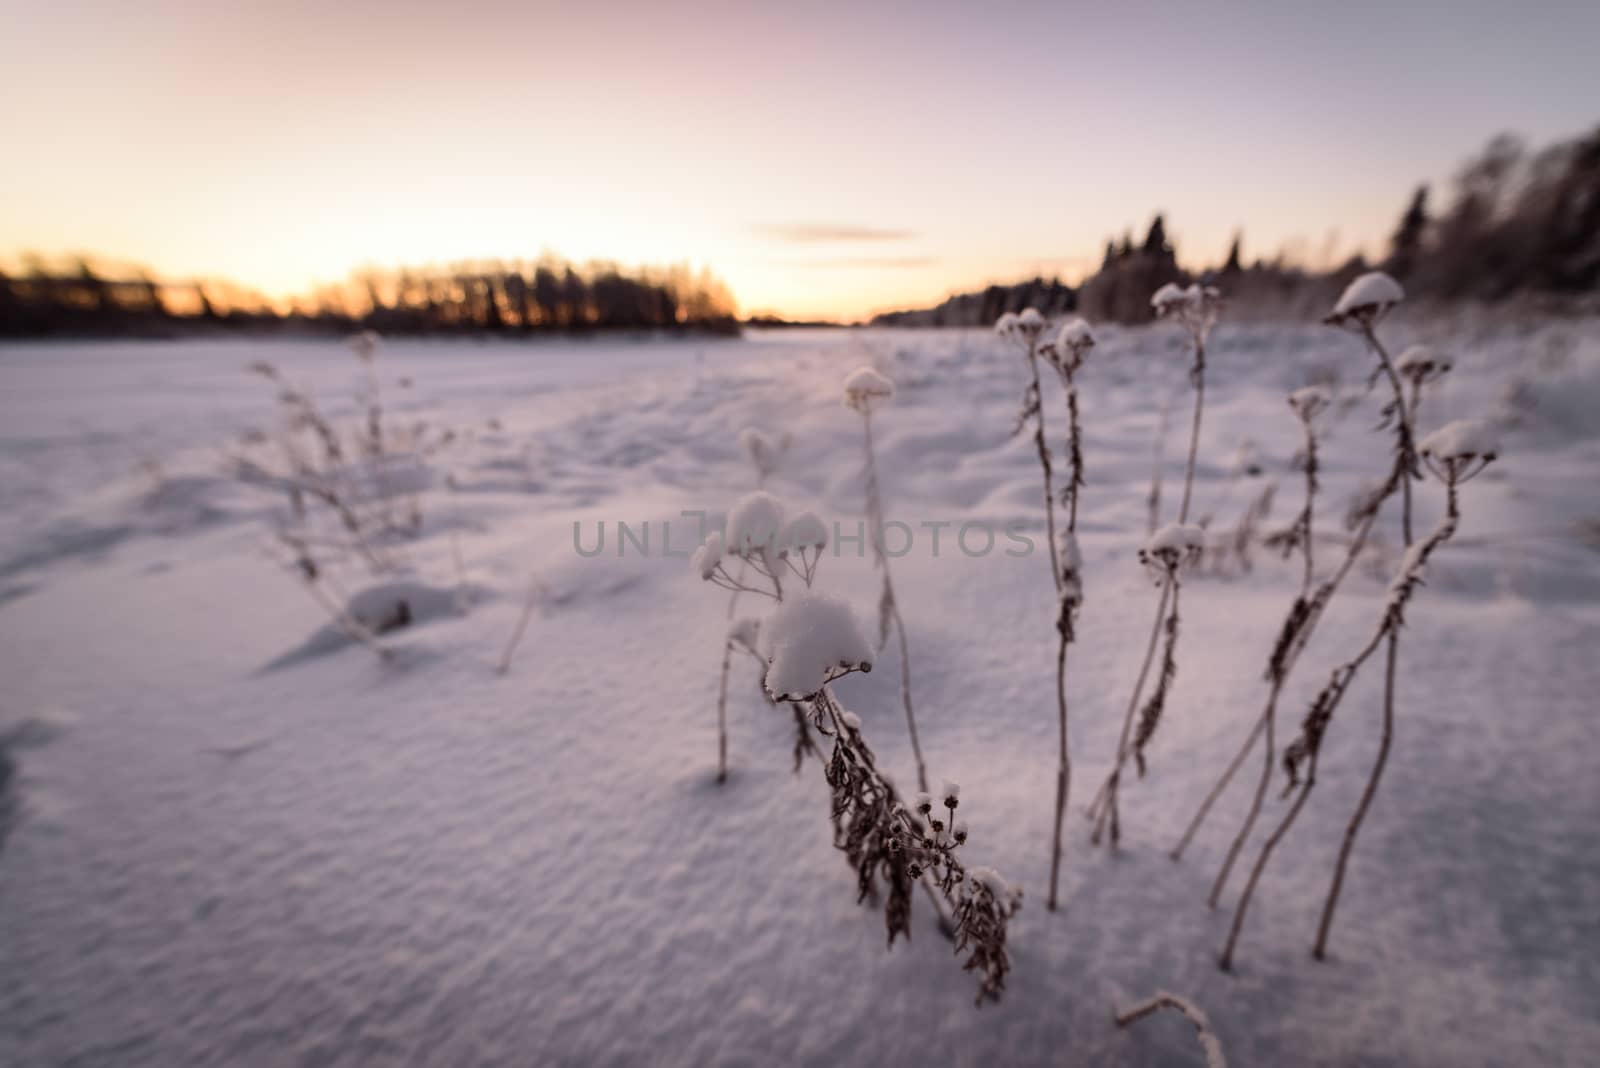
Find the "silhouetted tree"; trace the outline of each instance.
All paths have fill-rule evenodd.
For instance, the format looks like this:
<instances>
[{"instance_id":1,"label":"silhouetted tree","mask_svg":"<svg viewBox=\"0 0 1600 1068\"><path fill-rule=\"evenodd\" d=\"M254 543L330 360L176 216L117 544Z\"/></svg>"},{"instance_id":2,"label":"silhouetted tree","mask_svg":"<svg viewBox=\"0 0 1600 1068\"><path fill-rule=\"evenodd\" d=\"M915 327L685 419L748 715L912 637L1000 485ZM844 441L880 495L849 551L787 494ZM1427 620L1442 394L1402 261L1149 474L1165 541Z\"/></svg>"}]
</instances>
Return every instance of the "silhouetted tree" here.
<instances>
[{"instance_id":1,"label":"silhouetted tree","mask_svg":"<svg viewBox=\"0 0 1600 1068\"><path fill-rule=\"evenodd\" d=\"M1384 268L1392 275L1402 280L1409 279L1423 252L1423 244L1429 221L1427 212L1428 186L1424 184L1418 187L1392 238L1390 254Z\"/></svg>"}]
</instances>

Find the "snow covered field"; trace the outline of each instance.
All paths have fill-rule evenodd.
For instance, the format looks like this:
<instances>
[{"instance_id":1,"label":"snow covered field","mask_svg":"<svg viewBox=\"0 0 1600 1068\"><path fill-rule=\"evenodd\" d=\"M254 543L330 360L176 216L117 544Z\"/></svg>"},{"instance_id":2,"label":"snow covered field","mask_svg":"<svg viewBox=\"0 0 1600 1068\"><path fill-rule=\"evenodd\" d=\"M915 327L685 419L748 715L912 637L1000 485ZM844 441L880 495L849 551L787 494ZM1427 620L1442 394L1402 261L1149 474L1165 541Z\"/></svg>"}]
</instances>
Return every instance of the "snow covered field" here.
<instances>
[{"instance_id":1,"label":"snow covered field","mask_svg":"<svg viewBox=\"0 0 1600 1068\"><path fill-rule=\"evenodd\" d=\"M1424 430L1465 415L1503 421L1505 457L1462 490L1464 520L1407 617L1396 751L1353 861L1327 964L1307 954L1335 852L1377 744L1379 671L1365 672L1332 725L1311 806L1264 879L1232 976L1214 967L1229 915L1203 899L1251 788L1240 780L1180 864L1165 854L1261 707L1265 658L1297 585L1296 564L1268 553L1186 583L1178 681L1145 778L1124 784L1121 853L1090 848L1082 809L1109 765L1151 614L1152 590L1138 563L1156 423L1171 397L1167 511L1181 475L1186 352L1175 328L1107 329L1081 374L1087 480L1080 519L1087 593L1069 675L1075 773L1060 913L1044 910L1055 778L1054 596L1044 555L1007 555L1006 525L1042 534L1038 465L1029 439L1010 436L1026 377L1022 359L987 333L758 333L742 341L394 342L377 359L390 421L452 427L456 439L425 460L422 531L367 602L406 596L416 621L379 639L398 651L387 665L347 640L265 550L283 499L224 475L225 450L278 418L269 387L245 366L269 359L339 419L355 419L359 366L341 343L242 341L0 346L0 1065L1186 1065L1200 1062L1191 1031L1175 1016L1117 1030L1111 1011L1164 987L1206 1008L1234 1065L1583 1065L1600 1047L1600 349L1597 323L1497 329L1465 322L1389 324L1396 341L1430 340L1457 355L1457 369L1422 404ZM756 482L736 436L747 425L794 440L768 489L852 532L863 514L859 418L838 403L844 375L866 362L895 380L896 396L873 420L889 515L915 534L893 571L909 634L919 728L932 779L960 782L968 863L993 865L1028 895L1010 930L1014 968L1003 1001L983 1007L918 895L914 939L885 952L882 913L856 904L854 876L832 845L820 765L791 770L792 719L762 701L748 657L734 661L728 782L716 785L715 695L727 596L689 574L696 508L720 514ZM1323 326L1222 326L1215 334L1194 511L1223 533L1271 479L1279 488L1268 530L1287 524L1300 504L1288 391L1314 380L1338 383L1325 448L1319 532L1333 536L1353 491L1384 470L1386 446L1359 341ZM1399 551L1395 525L1385 521L1386 557L1354 573L1301 662L1282 708L1290 730L1327 673L1371 632ZM877 670L836 684L886 765L913 781L892 642ZM863 548L825 555L817 583L874 621L878 582ZM533 576L544 592L509 672L495 670ZM617 548L617 522L649 527L649 553ZM1418 486L1424 528L1443 508L1437 483ZM1043 398L1055 434L1065 421L1054 382Z\"/></svg>"}]
</instances>

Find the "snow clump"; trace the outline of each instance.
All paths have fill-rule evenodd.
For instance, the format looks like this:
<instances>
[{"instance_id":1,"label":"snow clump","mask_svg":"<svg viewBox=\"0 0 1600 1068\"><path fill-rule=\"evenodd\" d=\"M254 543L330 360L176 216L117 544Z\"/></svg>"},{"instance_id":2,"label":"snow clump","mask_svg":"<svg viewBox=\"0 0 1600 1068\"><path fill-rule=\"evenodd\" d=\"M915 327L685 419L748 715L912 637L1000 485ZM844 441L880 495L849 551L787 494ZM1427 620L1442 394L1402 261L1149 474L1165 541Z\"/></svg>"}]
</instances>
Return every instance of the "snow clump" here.
<instances>
[{"instance_id":1,"label":"snow clump","mask_svg":"<svg viewBox=\"0 0 1600 1068\"><path fill-rule=\"evenodd\" d=\"M848 603L833 597L807 592L787 600L774 610L761 625L762 652L769 664L764 686L775 699L804 700L818 693L826 683L848 671L870 671L873 654Z\"/></svg>"}]
</instances>

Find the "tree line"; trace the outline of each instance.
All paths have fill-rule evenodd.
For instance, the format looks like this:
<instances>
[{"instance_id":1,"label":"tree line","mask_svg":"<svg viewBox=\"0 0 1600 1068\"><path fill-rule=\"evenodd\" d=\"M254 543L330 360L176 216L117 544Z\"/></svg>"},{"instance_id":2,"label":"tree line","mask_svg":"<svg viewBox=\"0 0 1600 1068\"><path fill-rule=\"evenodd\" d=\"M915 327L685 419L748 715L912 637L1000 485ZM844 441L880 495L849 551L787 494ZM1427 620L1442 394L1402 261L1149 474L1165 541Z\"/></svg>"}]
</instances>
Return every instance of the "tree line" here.
<instances>
[{"instance_id":1,"label":"tree line","mask_svg":"<svg viewBox=\"0 0 1600 1068\"><path fill-rule=\"evenodd\" d=\"M193 329L253 329L343 332L366 328L393 335L470 333L521 334L619 329L737 332L736 305L727 287L706 269L698 272L682 267L626 269L606 262L581 266L549 257L532 264L489 261L437 267L360 271L343 284L324 287L281 306L226 282L168 283L140 269L109 269L84 258L56 265L32 256L13 274L0 270L0 336L101 335L167 335Z\"/></svg>"},{"instance_id":2,"label":"tree line","mask_svg":"<svg viewBox=\"0 0 1600 1068\"><path fill-rule=\"evenodd\" d=\"M1223 264L1192 271L1180 266L1161 214L1153 219L1143 241L1136 244L1130 232L1107 242L1100 268L1077 288L1040 278L951 297L933 308L887 313L874 319L874 324L914 326L987 326L1003 313L1033 306L1050 315L1075 311L1097 321L1136 323L1150 319L1149 295L1165 283L1216 282L1240 311L1276 314L1327 305L1349 280L1378 266L1398 278L1419 299L1499 301L1529 297L1558 306L1575 307L1600 295L1600 126L1586 135L1532 152L1515 135L1499 134L1456 172L1443 211L1433 212L1434 194L1426 184L1415 190L1376 264L1357 254L1334 267L1312 268L1283 253L1246 264L1237 235Z\"/></svg>"}]
</instances>

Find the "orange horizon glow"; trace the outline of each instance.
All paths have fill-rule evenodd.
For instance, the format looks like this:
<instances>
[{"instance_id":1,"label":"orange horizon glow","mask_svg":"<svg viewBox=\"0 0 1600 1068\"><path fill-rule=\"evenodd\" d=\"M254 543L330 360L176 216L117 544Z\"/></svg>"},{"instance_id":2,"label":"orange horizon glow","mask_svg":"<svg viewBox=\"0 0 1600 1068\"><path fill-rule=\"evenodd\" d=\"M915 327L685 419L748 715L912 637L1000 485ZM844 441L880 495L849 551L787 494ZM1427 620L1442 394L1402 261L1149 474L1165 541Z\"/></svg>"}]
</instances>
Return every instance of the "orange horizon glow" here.
<instances>
[{"instance_id":1,"label":"orange horizon glow","mask_svg":"<svg viewBox=\"0 0 1600 1068\"><path fill-rule=\"evenodd\" d=\"M147 266L159 279L223 279L280 303L348 280L353 271L479 260L534 260L547 251L575 263L708 267L731 289L742 313L857 322L879 311L932 305L950 294L1041 275L1075 283L1098 265L1105 241L1131 230L1136 242L1159 210L1184 265L1218 264L1239 229L1247 260L1281 254L1310 267L1379 251L1418 182L1433 182L1438 207L1453 168L1499 129L1517 130L1539 144L1592 125L1600 77L1586 50L1600 30L1594 11L1538 19L1451 5L1451 34L1437 33L1438 12L1385 9L1382 34L1293 11L1243 5L1232 20L1187 7L1148 12L1023 3L987 13L937 1L914 6L818 3L802 11L708 1L672 9L622 0L601 14L562 6L470 0L446 8L413 2L211 7L168 0L137 6L72 1L42 6L3 1L8 32L0 38L0 138L10 162L0 173L0 256L73 253Z\"/></svg>"}]
</instances>

